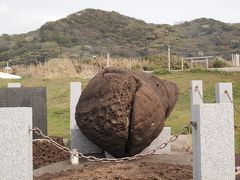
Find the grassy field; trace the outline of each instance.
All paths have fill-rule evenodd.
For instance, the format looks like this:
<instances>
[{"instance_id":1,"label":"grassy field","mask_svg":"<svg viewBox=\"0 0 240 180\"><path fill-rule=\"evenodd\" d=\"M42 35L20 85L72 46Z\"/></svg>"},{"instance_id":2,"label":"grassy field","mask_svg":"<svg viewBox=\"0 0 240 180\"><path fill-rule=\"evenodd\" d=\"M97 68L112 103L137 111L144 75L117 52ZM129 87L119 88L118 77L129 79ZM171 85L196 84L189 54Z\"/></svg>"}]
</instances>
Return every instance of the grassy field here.
<instances>
[{"instance_id":1,"label":"grassy field","mask_svg":"<svg viewBox=\"0 0 240 180\"><path fill-rule=\"evenodd\" d=\"M240 73L228 73L214 72L195 70L196 71L178 72L174 72L169 74L161 75L160 74L160 78L169 80L177 84L180 92L179 99L175 108L173 112L166 122L166 126L171 126L173 133L177 132L179 129L189 122L190 117L189 92L189 86L190 80L203 80L204 94L204 103L211 103L215 101L215 97L214 92L215 83L220 82L233 82L234 102L234 106L240 110ZM48 129L49 135L53 135L60 136L65 138L69 138L69 95L70 87L69 83L72 81L81 81L84 88L86 85L89 79L73 78L56 78L52 79L30 78L25 78L17 81L23 84L23 86L30 87L36 86L39 87L47 87L48 120ZM236 131L236 146L237 152L240 152L240 133ZM14 80L0 80L0 87L6 87L8 82L17 82ZM235 110L235 123L240 124L240 115Z\"/></svg>"}]
</instances>

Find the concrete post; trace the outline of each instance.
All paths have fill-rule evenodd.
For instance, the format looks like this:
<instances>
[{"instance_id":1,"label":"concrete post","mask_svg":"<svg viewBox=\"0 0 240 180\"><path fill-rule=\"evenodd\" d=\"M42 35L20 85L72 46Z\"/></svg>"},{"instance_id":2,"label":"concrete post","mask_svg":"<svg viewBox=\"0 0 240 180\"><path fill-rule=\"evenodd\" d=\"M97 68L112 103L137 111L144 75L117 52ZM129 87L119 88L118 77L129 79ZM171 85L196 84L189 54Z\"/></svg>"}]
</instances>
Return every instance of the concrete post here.
<instances>
[{"instance_id":1,"label":"concrete post","mask_svg":"<svg viewBox=\"0 0 240 180\"><path fill-rule=\"evenodd\" d=\"M217 83L215 86L216 102L217 103L232 103L233 98L232 93L232 83Z\"/></svg>"},{"instance_id":2,"label":"concrete post","mask_svg":"<svg viewBox=\"0 0 240 180\"><path fill-rule=\"evenodd\" d=\"M236 54L236 67L239 67L240 65L240 58L239 54Z\"/></svg>"},{"instance_id":3,"label":"concrete post","mask_svg":"<svg viewBox=\"0 0 240 180\"><path fill-rule=\"evenodd\" d=\"M78 129L78 127L76 123L75 116L76 107L81 94L81 82L71 82L70 85L70 128L73 129Z\"/></svg>"},{"instance_id":4,"label":"concrete post","mask_svg":"<svg viewBox=\"0 0 240 180\"><path fill-rule=\"evenodd\" d=\"M81 93L81 83L79 82L71 82L70 87L70 143L71 149L78 149L81 153L85 154L98 153L102 153L103 151L97 146L90 141L83 135L81 131L78 127L76 123L75 116L76 106L80 97Z\"/></svg>"},{"instance_id":5,"label":"concrete post","mask_svg":"<svg viewBox=\"0 0 240 180\"><path fill-rule=\"evenodd\" d=\"M229 91L231 97L232 97L231 90L231 83L220 83L216 85L216 102L218 102L214 104L194 103L196 104L191 103L191 120L197 124L196 128L193 127L192 131L193 155L193 179L198 180L210 180L214 179L229 180L235 180L235 163L234 156L235 158L234 139L234 121L233 104L228 102L225 98L226 94L222 92L227 88ZM193 102L197 102L199 99L195 100L193 95ZM192 85L196 82L192 81ZM192 95L195 92L191 92Z\"/></svg>"},{"instance_id":6,"label":"concrete post","mask_svg":"<svg viewBox=\"0 0 240 180\"><path fill-rule=\"evenodd\" d=\"M193 80L195 81L191 81L190 86L190 103L193 104L198 104L203 103L203 93L202 80Z\"/></svg>"},{"instance_id":7,"label":"concrete post","mask_svg":"<svg viewBox=\"0 0 240 180\"><path fill-rule=\"evenodd\" d=\"M0 158L1 156L0 165L0 180L13 180L15 179L20 180L33 180L33 173L32 142L32 134L29 130L32 126L32 108L22 107L12 107L10 108L0 108L0 135L1 139L0 142Z\"/></svg>"}]
</instances>

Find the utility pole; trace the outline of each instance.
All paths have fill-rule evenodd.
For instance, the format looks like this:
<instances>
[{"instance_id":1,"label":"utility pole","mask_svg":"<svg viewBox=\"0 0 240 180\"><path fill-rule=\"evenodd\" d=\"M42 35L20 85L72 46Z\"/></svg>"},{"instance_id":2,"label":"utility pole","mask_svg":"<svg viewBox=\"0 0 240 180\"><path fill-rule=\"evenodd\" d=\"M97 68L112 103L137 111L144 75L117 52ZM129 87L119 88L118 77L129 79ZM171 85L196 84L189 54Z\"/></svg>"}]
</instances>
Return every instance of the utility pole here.
<instances>
[{"instance_id":1,"label":"utility pole","mask_svg":"<svg viewBox=\"0 0 240 180\"><path fill-rule=\"evenodd\" d=\"M110 67L111 62L109 61L111 61L110 56L109 52L108 54L107 52L107 63L106 67Z\"/></svg>"},{"instance_id":2,"label":"utility pole","mask_svg":"<svg viewBox=\"0 0 240 180\"><path fill-rule=\"evenodd\" d=\"M171 68L171 62L170 55L171 51L170 53L171 49L170 51L170 45L168 45L168 69L170 72Z\"/></svg>"},{"instance_id":3,"label":"utility pole","mask_svg":"<svg viewBox=\"0 0 240 180\"><path fill-rule=\"evenodd\" d=\"M182 72L184 68L184 62L183 64L184 60L182 56L181 67Z\"/></svg>"}]
</instances>

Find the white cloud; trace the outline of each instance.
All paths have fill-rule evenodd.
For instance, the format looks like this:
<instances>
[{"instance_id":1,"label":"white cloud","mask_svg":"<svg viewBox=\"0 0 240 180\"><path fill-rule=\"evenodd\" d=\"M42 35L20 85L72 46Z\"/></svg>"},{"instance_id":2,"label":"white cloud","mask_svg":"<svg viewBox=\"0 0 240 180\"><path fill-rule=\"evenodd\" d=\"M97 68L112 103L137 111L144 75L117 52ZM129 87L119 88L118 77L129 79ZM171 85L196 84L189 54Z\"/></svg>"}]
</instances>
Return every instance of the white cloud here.
<instances>
[{"instance_id":1,"label":"white cloud","mask_svg":"<svg viewBox=\"0 0 240 180\"><path fill-rule=\"evenodd\" d=\"M0 14L6 14L11 11L11 8L7 5L5 4L0 2Z\"/></svg>"}]
</instances>

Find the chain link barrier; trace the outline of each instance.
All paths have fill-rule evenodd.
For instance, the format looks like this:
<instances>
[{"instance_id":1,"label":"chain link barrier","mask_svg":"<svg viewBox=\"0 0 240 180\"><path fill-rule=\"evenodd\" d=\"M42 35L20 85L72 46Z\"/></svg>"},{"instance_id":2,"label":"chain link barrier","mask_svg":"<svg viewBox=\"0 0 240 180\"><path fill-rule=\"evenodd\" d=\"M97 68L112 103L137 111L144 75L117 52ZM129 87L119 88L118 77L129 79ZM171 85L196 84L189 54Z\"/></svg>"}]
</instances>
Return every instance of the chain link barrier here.
<instances>
[{"instance_id":1,"label":"chain link barrier","mask_svg":"<svg viewBox=\"0 0 240 180\"><path fill-rule=\"evenodd\" d=\"M172 136L171 137L167 142L161 144L157 147L153 149L146 152L147 153L142 153L135 155L131 157L118 158L114 159L106 158L97 158L93 156L86 156L84 155L80 152L72 152L72 150L66 147L61 145L55 141L50 137L42 133L42 132L39 128L35 127L35 128L29 130L29 132L33 132L40 136L59 149L68 153L76 157L85 159L89 161L106 162L122 162L134 160L139 159L145 156L153 154L158 150L166 148L168 144L173 142L176 141L181 134L185 134L189 129L192 125L193 126L196 128L196 124L193 122L191 122L185 126L176 134Z\"/></svg>"}]
</instances>

